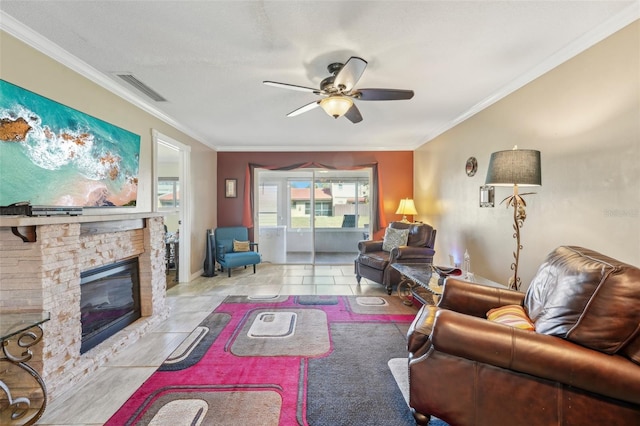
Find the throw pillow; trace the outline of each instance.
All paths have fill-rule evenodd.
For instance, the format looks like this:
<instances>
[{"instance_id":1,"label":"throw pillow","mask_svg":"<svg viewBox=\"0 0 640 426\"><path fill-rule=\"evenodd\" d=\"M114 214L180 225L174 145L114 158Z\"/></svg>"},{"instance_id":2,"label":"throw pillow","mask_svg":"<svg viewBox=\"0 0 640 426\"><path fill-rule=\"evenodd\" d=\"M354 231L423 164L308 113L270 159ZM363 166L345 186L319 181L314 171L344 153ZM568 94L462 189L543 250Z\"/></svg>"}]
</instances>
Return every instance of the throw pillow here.
<instances>
[{"instance_id":1,"label":"throw pillow","mask_svg":"<svg viewBox=\"0 0 640 426\"><path fill-rule=\"evenodd\" d=\"M409 233L409 229L397 229L388 227L385 231L382 248L385 251L390 252L394 248L401 246L405 246L407 243Z\"/></svg>"},{"instance_id":2,"label":"throw pillow","mask_svg":"<svg viewBox=\"0 0 640 426\"><path fill-rule=\"evenodd\" d=\"M240 241L234 240L233 243L233 251L236 252L246 252L250 250L250 245L249 241Z\"/></svg>"},{"instance_id":3,"label":"throw pillow","mask_svg":"<svg viewBox=\"0 0 640 426\"><path fill-rule=\"evenodd\" d=\"M523 307L519 305L508 305L492 309L487 312L487 319L489 320L520 329L533 331L535 329L534 325L528 317Z\"/></svg>"}]
</instances>

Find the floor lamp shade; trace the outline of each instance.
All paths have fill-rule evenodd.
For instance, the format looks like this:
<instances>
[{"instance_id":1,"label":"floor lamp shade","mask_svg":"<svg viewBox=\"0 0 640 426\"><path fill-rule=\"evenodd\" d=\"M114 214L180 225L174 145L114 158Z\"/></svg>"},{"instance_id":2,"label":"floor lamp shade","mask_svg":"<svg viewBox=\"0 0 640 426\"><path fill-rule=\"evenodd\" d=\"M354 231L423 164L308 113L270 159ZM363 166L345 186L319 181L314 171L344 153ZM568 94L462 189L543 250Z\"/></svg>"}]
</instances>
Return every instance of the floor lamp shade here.
<instances>
[{"instance_id":1,"label":"floor lamp shade","mask_svg":"<svg viewBox=\"0 0 640 426\"><path fill-rule=\"evenodd\" d=\"M491 156L486 179L486 185L499 186L513 186L513 195L505 199L507 207L513 207L513 221L514 237L516 241L516 249L513 253L514 259L511 268L514 272L509 281L509 287L516 290L520 287L521 281L518 272L520 250L523 248L520 237L520 231L526 218L525 208L526 204L522 196L528 194L518 194L518 186L541 186L541 169L540 152L533 150L519 150L515 148L512 150L495 152Z\"/></svg>"},{"instance_id":2,"label":"floor lamp shade","mask_svg":"<svg viewBox=\"0 0 640 426\"><path fill-rule=\"evenodd\" d=\"M486 180L486 185L503 186L510 186L514 185L523 186L541 186L541 170L540 151L532 150L526 150L512 149L514 150L499 151L492 154L490 160Z\"/></svg>"}]
</instances>

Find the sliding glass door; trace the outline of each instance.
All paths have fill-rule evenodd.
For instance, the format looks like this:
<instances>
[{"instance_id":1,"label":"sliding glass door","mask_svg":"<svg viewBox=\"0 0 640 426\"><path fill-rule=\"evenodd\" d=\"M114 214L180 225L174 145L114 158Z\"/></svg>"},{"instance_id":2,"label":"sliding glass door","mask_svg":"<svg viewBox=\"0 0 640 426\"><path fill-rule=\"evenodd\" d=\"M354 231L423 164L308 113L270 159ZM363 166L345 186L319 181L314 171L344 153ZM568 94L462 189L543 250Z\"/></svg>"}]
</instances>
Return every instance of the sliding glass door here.
<instances>
[{"instance_id":1,"label":"sliding glass door","mask_svg":"<svg viewBox=\"0 0 640 426\"><path fill-rule=\"evenodd\" d=\"M314 218L314 243L315 263L321 264L344 263L352 263L357 253L357 242L368 237L368 232L371 214L369 191L370 170L351 171L319 170L315 173L314 186L315 201Z\"/></svg>"},{"instance_id":2,"label":"sliding glass door","mask_svg":"<svg viewBox=\"0 0 640 426\"><path fill-rule=\"evenodd\" d=\"M318 169L302 169L290 171L279 171L257 170L255 194L257 216L256 227L259 242L264 261L275 263L334 264L351 263L357 252L357 241L368 238L371 209L369 192L372 172L368 169L353 171L345 171Z\"/></svg>"},{"instance_id":3,"label":"sliding glass door","mask_svg":"<svg viewBox=\"0 0 640 426\"><path fill-rule=\"evenodd\" d=\"M313 233L315 200L311 189L313 185L313 171L287 171L282 176L286 181L286 208L285 217L288 223L286 254L286 263L295 263L314 264L314 235Z\"/></svg>"}]
</instances>

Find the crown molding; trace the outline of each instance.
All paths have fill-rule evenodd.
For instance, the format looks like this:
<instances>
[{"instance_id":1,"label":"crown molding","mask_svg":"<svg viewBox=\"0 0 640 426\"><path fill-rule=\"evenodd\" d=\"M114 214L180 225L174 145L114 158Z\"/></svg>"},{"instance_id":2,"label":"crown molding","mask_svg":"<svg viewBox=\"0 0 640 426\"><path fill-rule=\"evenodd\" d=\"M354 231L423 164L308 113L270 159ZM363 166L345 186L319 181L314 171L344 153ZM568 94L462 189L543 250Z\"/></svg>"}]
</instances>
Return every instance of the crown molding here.
<instances>
[{"instance_id":1,"label":"crown molding","mask_svg":"<svg viewBox=\"0 0 640 426\"><path fill-rule=\"evenodd\" d=\"M217 148L217 152L319 152L372 152L405 151L414 151L418 147L413 145L399 146L378 146L374 147L361 145L357 146L347 145L334 145L324 146L319 151L317 146L273 146L261 146L257 145L253 146L244 146L239 147L230 145L228 146L222 146Z\"/></svg>"},{"instance_id":2,"label":"crown molding","mask_svg":"<svg viewBox=\"0 0 640 426\"><path fill-rule=\"evenodd\" d=\"M455 119L440 128L435 130L426 136L424 142L414 148L414 150L463 122L502 99L560 65L581 53L640 18L640 0L637 0L619 13L591 30L551 56L541 63L488 97L473 106Z\"/></svg>"},{"instance_id":3,"label":"crown molding","mask_svg":"<svg viewBox=\"0 0 640 426\"><path fill-rule=\"evenodd\" d=\"M205 138L186 127L172 117L161 111L151 104L119 85L109 77L41 35L4 12L0 10L0 29L77 73L144 111L209 147L216 149L213 145L207 142Z\"/></svg>"}]
</instances>

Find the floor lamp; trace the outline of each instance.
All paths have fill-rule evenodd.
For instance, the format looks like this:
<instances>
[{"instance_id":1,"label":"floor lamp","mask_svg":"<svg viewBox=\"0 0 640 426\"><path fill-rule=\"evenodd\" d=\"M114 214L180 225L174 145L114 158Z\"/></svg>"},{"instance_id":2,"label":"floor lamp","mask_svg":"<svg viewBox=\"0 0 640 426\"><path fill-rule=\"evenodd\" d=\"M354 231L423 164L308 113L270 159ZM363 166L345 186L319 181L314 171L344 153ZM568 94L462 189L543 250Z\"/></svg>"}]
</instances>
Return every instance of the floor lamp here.
<instances>
[{"instance_id":1,"label":"floor lamp","mask_svg":"<svg viewBox=\"0 0 640 426\"><path fill-rule=\"evenodd\" d=\"M506 203L507 208L513 207L513 221L514 237L516 241L516 249L513 254L514 258L511 268L515 273L509 280L509 288L518 290L521 282L518 272L519 257L522 247L520 236L520 229L523 225L526 217L525 207L526 203L522 197L531 193L518 193L518 186L541 186L541 171L540 152L533 150L518 150L516 145L513 150L495 152L491 156L486 179L486 185L501 186L513 186L513 194L502 201Z\"/></svg>"}]
</instances>

